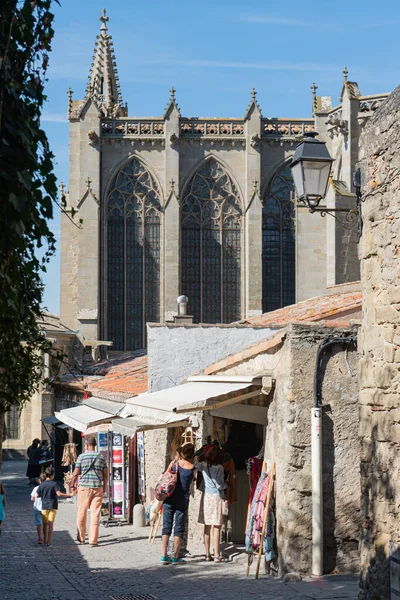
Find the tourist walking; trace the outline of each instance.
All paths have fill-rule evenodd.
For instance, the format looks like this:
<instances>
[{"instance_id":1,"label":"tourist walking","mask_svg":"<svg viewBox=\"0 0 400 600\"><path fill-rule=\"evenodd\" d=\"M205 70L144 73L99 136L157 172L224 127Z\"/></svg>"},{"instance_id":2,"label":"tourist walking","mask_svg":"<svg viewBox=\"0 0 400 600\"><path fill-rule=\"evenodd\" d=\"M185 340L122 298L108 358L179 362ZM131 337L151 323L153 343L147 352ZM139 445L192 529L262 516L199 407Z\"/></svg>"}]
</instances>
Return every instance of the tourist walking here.
<instances>
[{"instance_id":1,"label":"tourist walking","mask_svg":"<svg viewBox=\"0 0 400 600\"><path fill-rule=\"evenodd\" d=\"M223 459L223 452L218 445L214 444L206 450L202 456L203 460L195 463L197 470L202 473L203 477L201 488L202 493L199 516L199 523L204 524L204 541L206 557L207 562L212 560L210 551L211 533L211 527L213 527L214 555L214 562L220 562L223 560L220 552L220 535L221 527L224 521L223 507L224 505L224 490L227 488L224 480L224 470L222 465Z\"/></svg>"},{"instance_id":2,"label":"tourist walking","mask_svg":"<svg viewBox=\"0 0 400 600\"><path fill-rule=\"evenodd\" d=\"M5 518L6 500L6 495L4 486L0 482L0 536L2 532L2 524Z\"/></svg>"},{"instance_id":3,"label":"tourist walking","mask_svg":"<svg viewBox=\"0 0 400 600\"><path fill-rule=\"evenodd\" d=\"M194 472L194 467L193 463L194 455L194 444L188 443L178 448L177 452L178 456L178 460L172 461L168 467L172 472L177 473L177 483L174 491L169 497L164 500L163 507L162 551L161 563L166 564L182 564L186 562L179 555L181 540L184 534L185 520L189 504L189 499L190 487L193 480ZM174 546L172 560L168 555L168 545L171 534L174 521L175 516L174 533Z\"/></svg>"},{"instance_id":4,"label":"tourist walking","mask_svg":"<svg viewBox=\"0 0 400 600\"><path fill-rule=\"evenodd\" d=\"M45 480L39 484L36 494L42 501L42 512L44 544L50 547L52 544L52 539L55 519L58 508L58 497L71 498L74 494L65 494L60 491L58 483L54 481L54 470L52 466L48 466L45 471Z\"/></svg>"},{"instance_id":5,"label":"tourist walking","mask_svg":"<svg viewBox=\"0 0 400 600\"><path fill-rule=\"evenodd\" d=\"M85 440L85 452L78 457L74 471L72 475L71 486L74 486L77 479L79 477L77 522L77 540L81 543L85 543L87 512L90 508L89 544L96 547L98 543L100 516L104 492L106 491L108 473L106 461L101 453L96 451L96 438L93 436L88 436Z\"/></svg>"},{"instance_id":6,"label":"tourist walking","mask_svg":"<svg viewBox=\"0 0 400 600\"><path fill-rule=\"evenodd\" d=\"M28 447L27 451L28 461L28 465L26 475L29 479L29 484L32 485L36 484L36 480L40 473L40 467L39 463L40 457L40 451L39 447L40 441L37 437L32 442L31 446Z\"/></svg>"},{"instance_id":7,"label":"tourist walking","mask_svg":"<svg viewBox=\"0 0 400 600\"><path fill-rule=\"evenodd\" d=\"M42 499L37 496L37 492L40 484L46 479L44 472L40 473L38 480L39 484L31 491L31 501L33 502L33 506L35 523L37 529L38 539L38 544L43 544L44 541L43 536L43 530L42 507Z\"/></svg>"}]
</instances>

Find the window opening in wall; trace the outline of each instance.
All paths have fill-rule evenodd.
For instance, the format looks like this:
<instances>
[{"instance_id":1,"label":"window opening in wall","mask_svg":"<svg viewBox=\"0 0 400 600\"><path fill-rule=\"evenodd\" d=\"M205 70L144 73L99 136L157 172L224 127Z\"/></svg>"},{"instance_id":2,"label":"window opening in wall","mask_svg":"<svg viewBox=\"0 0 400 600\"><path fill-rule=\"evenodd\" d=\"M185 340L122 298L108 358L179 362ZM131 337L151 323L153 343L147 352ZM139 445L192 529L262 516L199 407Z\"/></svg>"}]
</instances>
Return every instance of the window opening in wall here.
<instances>
[{"instance_id":1,"label":"window opening in wall","mask_svg":"<svg viewBox=\"0 0 400 600\"><path fill-rule=\"evenodd\" d=\"M181 206L181 292L189 298L188 313L194 316L194 323L228 323L241 319L241 244L242 212L238 193L231 179L222 166L214 159L209 159L194 174L186 187Z\"/></svg>"},{"instance_id":2,"label":"window opening in wall","mask_svg":"<svg viewBox=\"0 0 400 600\"><path fill-rule=\"evenodd\" d=\"M20 439L20 416L19 412L18 407L13 405L10 409L5 415L3 439Z\"/></svg>"},{"instance_id":3,"label":"window opening in wall","mask_svg":"<svg viewBox=\"0 0 400 600\"><path fill-rule=\"evenodd\" d=\"M263 313L268 312L295 303L295 210L292 198L292 190L294 186L289 165L285 164L273 177L263 197L262 234L262 260L263 296Z\"/></svg>"},{"instance_id":4,"label":"window opening in wall","mask_svg":"<svg viewBox=\"0 0 400 600\"><path fill-rule=\"evenodd\" d=\"M134 157L117 174L112 181L107 199L107 239L106 244L107 266L107 339L114 342L113 349L125 351L138 349L146 347L146 322L160 322L160 221L161 209L158 190L155 180L141 161Z\"/></svg>"}]
</instances>

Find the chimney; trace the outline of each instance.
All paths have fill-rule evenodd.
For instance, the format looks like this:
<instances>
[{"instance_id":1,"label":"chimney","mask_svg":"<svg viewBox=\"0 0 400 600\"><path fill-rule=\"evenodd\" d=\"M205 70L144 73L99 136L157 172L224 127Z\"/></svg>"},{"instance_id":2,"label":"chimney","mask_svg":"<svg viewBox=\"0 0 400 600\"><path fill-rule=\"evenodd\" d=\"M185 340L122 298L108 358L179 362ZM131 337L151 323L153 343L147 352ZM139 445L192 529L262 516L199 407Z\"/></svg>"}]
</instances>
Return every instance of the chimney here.
<instances>
[{"instance_id":1,"label":"chimney","mask_svg":"<svg viewBox=\"0 0 400 600\"><path fill-rule=\"evenodd\" d=\"M174 324L184 325L193 324L193 316L187 315L187 307L188 299L186 295L182 295L177 298L178 308L178 315L174 316Z\"/></svg>"}]
</instances>

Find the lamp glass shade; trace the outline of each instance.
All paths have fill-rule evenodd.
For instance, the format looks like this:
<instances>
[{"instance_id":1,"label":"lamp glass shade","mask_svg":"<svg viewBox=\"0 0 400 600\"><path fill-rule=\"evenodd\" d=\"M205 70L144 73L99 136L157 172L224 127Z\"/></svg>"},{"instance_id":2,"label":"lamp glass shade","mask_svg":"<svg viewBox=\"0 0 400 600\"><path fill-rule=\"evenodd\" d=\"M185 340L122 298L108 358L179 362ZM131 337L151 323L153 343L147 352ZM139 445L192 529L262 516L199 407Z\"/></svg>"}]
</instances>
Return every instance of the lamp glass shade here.
<instances>
[{"instance_id":1,"label":"lamp glass shade","mask_svg":"<svg viewBox=\"0 0 400 600\"><path fill-rule=\"evenodd\" d=\"M305 192L304 185L303 167L301 162L299 162L291 167L292 175L297 195L300 200L304 199Z\"/></svg>"},{"instance_id":2,"label":"lamp glass shade","mask_svg":"<svg viewBox=\"0 0 400 600\"><path fill-rule=\"evenodd\" d=\"M303 174L304 196L310 200L315 199L320 199L325 196L330 173L331 167L331 162L302 160L300 164L302 168Z\"/></svg>"}]
</instances>

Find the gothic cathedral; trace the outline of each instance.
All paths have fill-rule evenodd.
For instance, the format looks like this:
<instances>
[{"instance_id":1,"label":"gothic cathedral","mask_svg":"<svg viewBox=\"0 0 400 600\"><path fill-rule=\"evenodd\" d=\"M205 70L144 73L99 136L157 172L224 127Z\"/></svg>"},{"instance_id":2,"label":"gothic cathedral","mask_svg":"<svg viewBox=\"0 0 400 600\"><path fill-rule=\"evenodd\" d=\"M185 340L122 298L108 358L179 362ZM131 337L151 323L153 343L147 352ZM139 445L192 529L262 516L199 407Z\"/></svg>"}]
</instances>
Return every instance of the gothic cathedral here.
<instances>
[{"instance_id":1,"label":"gothic cathedral","mask_svg":"<svg viewBox=\"0 0 400 600\"><path fill-rule=\"evenodd\" d=\"M312 86L312 117L303 119L264 118L253 90L243 118L202 118L182 116L173 87L163 116L149 118L129 117L127 105L123 103L112 42L107 26L108 19L104 10L84 100L75 100L69 90L68 115L70 126L70 167L69 190L62 189L67 208L62 215L61 240L61 320L89 340L110 340L115 351L135 350L146 346L146 322L169 322L177 310L176 300L181 293L189 297L188 310L196 323L230 323L325 293L327 286L359 279L356 229L329 216L323 217L296 206L289 164L296 145L304 132L316 130L335 160L326 201L327 210L355 204L351 177L360 156L359 137L364 124L387 95L362 96L356 83L348 81L346 69L339 104L333 108L330 96L316 96L316 86ZM79 228L69 220L71 208L83 224Z\"/></svg>"}]
</instances>

